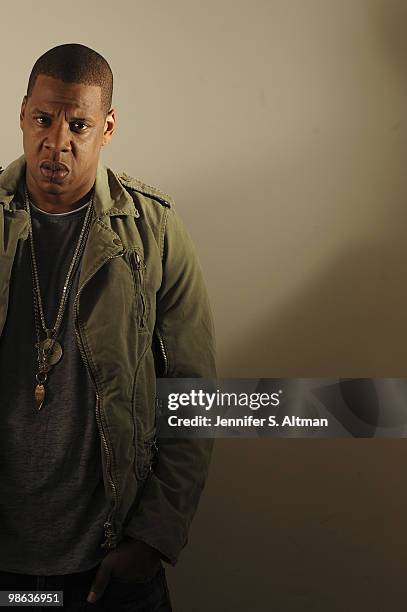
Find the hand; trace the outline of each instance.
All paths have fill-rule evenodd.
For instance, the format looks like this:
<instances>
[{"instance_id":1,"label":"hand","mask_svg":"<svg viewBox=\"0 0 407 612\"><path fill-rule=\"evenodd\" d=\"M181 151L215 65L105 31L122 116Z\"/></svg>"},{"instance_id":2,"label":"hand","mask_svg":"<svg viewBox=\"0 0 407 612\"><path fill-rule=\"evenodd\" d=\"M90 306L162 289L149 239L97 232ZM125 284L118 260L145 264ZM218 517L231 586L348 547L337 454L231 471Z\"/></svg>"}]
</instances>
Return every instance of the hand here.
<instances>
[{"instance_id":1,"label":"hand","mask_svg":"<svg viewBox=\"0 0 407 612\"><path fill-rule=\"evenodd\" d=\"M93 580L87 599L88 603L94 603L102 596L112 576L122 579L130 583L140 581L148 577L153 573L154 569L158 569L160 559L160 555L158 551L141 541L125 537L117 546L106 555L100 564Z\"/></svg>"}]
</instances>

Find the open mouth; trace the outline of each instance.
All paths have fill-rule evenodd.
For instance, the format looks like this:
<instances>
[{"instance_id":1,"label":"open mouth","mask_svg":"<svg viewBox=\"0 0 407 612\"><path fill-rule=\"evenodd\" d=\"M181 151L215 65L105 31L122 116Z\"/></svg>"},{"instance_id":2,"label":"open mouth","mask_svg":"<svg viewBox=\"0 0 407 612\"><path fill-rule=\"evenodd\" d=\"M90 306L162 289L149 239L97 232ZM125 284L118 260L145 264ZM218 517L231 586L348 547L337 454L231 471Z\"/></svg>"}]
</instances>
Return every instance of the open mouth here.
<instances>
[{"instance_id":1,"label":"open mouth","mask_svg":"<svg viewBox=\"0 0 407 612\"><path fill-rule=\"evenodd\" d=\"M71 170L64 163L58 162L45 161L40 164L40 170L43 176L53 182L60 182L64 180Z\"/></svg>"}]
</instances>

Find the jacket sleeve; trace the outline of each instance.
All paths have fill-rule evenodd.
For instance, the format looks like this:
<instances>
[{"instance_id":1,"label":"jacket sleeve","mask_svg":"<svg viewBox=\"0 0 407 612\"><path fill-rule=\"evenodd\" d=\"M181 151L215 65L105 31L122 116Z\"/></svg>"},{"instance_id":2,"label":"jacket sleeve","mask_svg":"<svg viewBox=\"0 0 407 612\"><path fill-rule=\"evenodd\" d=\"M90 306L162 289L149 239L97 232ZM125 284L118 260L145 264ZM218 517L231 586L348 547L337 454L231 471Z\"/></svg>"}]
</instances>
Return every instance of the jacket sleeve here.
<instances>
[{"instance_id":1,"label":"jacket sleeve","mask_svg":"<svg viewBox=\"0 0 407 612\"><path fill-rule=\"evenodd\" d=\"M155 332L161 340L165 350L165 376L181 378L216 378L214 326L207 293L200 265L191 240L183 224L173 209L169 207L166 211L166 220L162 252L163 276L161 286L157 294L157 311ZM146 481L139 503L125 530L125 535L144 542L158 550L165 561L175 566L182 549L188 541L188 531L206 481L213 447L213 439L183 438L159 438L156 462Z\"/></svg>"}]
</instances>

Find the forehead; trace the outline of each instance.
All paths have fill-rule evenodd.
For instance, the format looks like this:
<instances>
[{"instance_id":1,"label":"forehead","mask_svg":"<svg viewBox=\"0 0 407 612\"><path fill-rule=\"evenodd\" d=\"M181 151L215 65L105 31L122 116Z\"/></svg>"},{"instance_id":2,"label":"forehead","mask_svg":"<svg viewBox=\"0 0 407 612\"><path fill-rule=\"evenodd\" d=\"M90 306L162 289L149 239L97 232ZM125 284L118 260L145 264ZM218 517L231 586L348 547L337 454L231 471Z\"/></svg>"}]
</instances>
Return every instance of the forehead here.
<instances>
[{"instance_id":1,"label":"forehead","mask_svg":"<svg viewBox=\"0 0 407 612\"><path fill-rule=\"evenodd\" d=\"M38 75L30 96L27 101L28 104L34 105L44 111L48 110L55 111L62 108L76 111L79 110L94 115L102 112L101 95L101 88L96 85L89 85L74 83L67 83L61 80L45 75Z\"/></svg>"}]
</instances>

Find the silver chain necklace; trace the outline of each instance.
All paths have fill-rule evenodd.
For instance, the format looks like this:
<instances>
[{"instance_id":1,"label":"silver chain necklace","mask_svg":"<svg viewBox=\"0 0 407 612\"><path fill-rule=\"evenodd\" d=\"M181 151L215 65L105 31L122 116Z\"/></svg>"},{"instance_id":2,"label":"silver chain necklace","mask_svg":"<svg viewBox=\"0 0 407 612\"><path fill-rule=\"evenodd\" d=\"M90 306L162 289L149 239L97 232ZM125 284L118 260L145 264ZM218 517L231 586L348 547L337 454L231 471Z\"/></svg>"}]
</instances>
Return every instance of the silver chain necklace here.
<instances>
[{"instance_id":1,"label":"silver chain necklace","mask_svg":"<svg viewBox=\"0 0 407 612\"><path fill-rule=\"evenodd\" d=\"M45 319L41 296L38 268L35 253L30 204L30 199L25 185L24 191L25 205L29 218L29 238L31 250L31 264L34 308L35 324L37 341L36 345L37 351L38 370L36 376L37 383L34 394L37 409L40 410L44 402L45 396L45 383L51 367L60 361L63 353L62 347L56 338L60 328L73 278L73 274L84 248L92 219L93 205L93 192L89 203L78 240L64 283L61 297L54 325L48 329ZM41 341L40 324L46 337Z\"/></svg>"}]
</instances>

